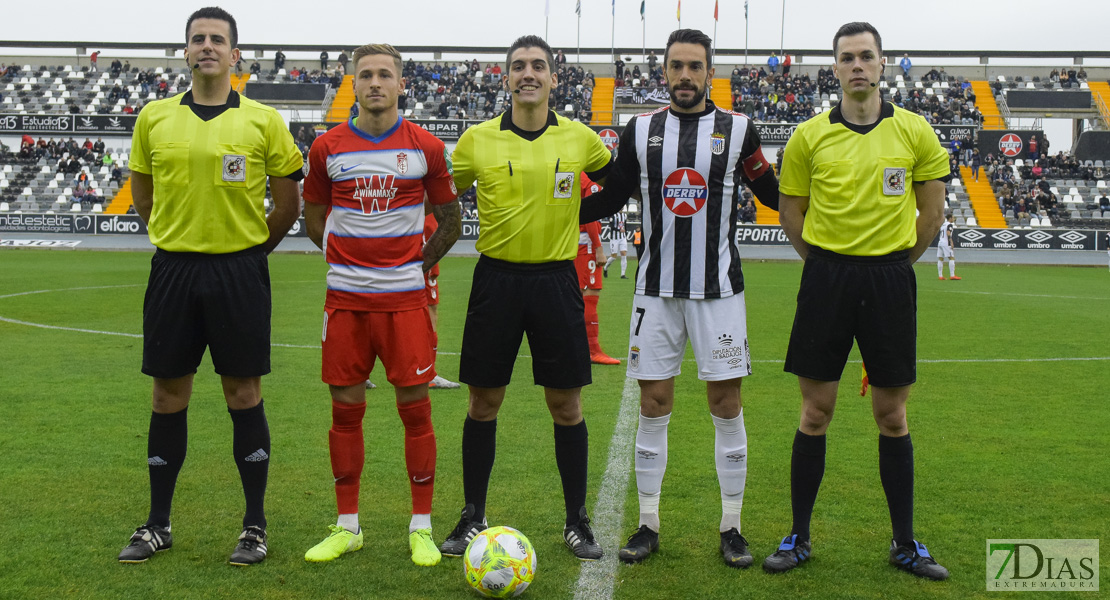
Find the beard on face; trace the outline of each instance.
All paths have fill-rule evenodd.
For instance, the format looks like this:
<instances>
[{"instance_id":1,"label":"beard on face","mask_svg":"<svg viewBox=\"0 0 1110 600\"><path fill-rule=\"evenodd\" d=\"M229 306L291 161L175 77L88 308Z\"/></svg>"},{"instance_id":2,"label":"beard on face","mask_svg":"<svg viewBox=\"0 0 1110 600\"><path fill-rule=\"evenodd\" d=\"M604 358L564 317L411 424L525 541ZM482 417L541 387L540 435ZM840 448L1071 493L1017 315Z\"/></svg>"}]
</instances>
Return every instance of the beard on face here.
<instances>
[{"instance_id":1,"label":"beard on face","mask_svg":"<svg viewBox=\"0 0 1110 600\"><path fill-rule=\"evenodd\" d=\"M698 105L706 97L706 88L698 88L695 83L689 84L678 84L671 87L670 92L672 101L679 107L685 109L689 109ZM676 95L679 89L691 90L695 92L693 97L688 100L681 99Z\"/></svg>"}]
</instances>

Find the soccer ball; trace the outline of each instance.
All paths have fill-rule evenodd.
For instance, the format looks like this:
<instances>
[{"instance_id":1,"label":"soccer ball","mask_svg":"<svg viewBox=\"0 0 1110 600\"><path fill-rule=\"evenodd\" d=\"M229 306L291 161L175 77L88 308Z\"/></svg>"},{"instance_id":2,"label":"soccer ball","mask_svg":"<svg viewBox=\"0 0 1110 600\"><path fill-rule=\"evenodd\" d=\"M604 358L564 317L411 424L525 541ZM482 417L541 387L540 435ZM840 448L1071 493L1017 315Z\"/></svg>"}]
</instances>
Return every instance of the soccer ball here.
<instances>
[{"instance_id":1,"label":"soccer ball","mask_svg":"<svg viewBox=\"0 0 1110 600\"><path fill-rule=\"evenodd\" d=\"M464 554L464 565L466 581L475 591L484 596L494 598L516 597L523 593L534 578L537 563L536 554L530 542L521 532L509 527L498 526L486 529L475 536L468 546Z\"/></svg>"}]
</instances>

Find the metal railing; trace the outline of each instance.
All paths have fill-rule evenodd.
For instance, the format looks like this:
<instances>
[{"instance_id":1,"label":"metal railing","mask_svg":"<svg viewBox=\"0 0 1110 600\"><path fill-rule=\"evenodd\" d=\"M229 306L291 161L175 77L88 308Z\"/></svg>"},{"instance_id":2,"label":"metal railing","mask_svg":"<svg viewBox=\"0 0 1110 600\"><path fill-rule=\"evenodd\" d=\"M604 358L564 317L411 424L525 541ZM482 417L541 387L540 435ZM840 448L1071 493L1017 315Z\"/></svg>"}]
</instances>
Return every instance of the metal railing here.
<instances>
[{"instance_id":1,"label":"metal railing","mask_svg":"<svg viewBox=\"0 0 1110 600\"><path fill-rule=\"evenodd\" d=\"M337 93L336 88L328 86L325 96L321 103L322 114L325 120L328 115Z\"/></svg>"}]
</instances>

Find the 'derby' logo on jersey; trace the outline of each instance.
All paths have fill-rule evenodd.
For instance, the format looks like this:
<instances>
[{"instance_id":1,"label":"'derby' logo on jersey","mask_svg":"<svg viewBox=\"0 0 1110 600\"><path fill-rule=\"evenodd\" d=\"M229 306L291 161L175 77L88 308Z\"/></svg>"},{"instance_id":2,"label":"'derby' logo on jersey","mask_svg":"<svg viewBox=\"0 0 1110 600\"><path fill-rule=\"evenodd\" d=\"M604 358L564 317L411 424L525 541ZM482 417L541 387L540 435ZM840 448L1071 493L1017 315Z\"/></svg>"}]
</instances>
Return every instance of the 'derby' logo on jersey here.
<instances>
[{"instance_id":1,"label":"'derby' logo on jersey","mask_svg":"<svg viewBox=\"0 0 1110 600\"><path fill-rule=\"evenodd\" d=\"M395 175L374 175L368 178L364 177L354 178L355 190L353 194L353 199L360 202L365 214L371 214L375 212L383 212L389 209L389 203L396 195L398 191L395 185Z\"/></svg>"},{"instance_id":2,"label":"'derby' logo on jersey","mask_svg":"<svg viewBox=\"0 0 1110 600\"><path fill-rule=\"evenodd\" d=\"M701 174L695 170L688 168L679 168L668 175L664 181L663 190L663 199L666 206L672 213L679 217L689 217L699 212L704 206L708 197L708 189L705 181Z\"/></svg>"}]
</instances>

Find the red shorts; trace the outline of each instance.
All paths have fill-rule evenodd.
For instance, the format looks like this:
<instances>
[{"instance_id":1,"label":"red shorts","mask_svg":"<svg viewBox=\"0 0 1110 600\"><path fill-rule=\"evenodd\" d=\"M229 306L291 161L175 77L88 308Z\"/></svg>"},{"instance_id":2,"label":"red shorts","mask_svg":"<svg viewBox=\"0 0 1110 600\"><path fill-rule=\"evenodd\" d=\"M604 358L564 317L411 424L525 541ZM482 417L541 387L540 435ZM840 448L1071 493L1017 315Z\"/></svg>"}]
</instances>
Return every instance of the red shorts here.
<instances>
[{"instance_id":1,"label":"red shorts","mask_svg":"<svg viewBox=\"0 0 1110 600\"><path fill-rule=\"evenodd\" d=\"M322 344L322 380L330 385L351 386L366 381L373 369L376 359L380 358L386 370L386 379L396 387L405 387L429 382L436 376L432 326L427 310L423 308L397 312L370 312L325 308Z\"/></svg>"},{"instance_id":2,"label":"red shorts","mask_svg":"<svg viewBox=\"0 0 1110 600\"><path fill-rule=\"evenodd\" d=\"M575 259L575 268L578 276L579 288L583 289L602 290L602 280L598 275L597 263L594 255L578 255Z\"/></svg>"},{"instance_id":3,"label":"red shorts","mask_svg":"<svg viewBox=\"0 0 1110 600\"><path fill-rule=\"evenodd\" d=\"M439 273L439 267L436 263L428 272L424 274L425 282L426 286L425 287L428 305L439 305L439 295L437 281Z\"/></svg>"}]
</instances>

